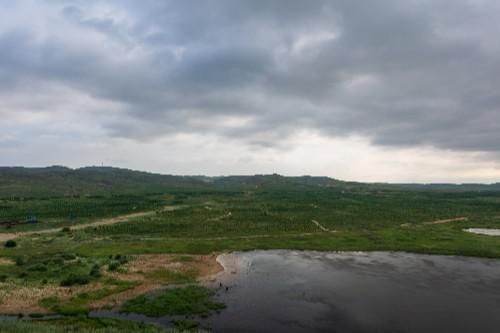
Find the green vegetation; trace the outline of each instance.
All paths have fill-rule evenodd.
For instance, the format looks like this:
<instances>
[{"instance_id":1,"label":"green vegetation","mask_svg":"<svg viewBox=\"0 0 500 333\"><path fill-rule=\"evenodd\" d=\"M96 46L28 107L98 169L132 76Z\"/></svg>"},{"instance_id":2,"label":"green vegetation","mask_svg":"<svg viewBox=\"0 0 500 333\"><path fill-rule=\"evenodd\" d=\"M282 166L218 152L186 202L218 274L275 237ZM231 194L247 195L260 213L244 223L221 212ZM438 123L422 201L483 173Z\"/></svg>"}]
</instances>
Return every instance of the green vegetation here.
<instances>
[{"instance_id":1,"label":"green vegetation","mask_svg":"<svg viewBox=\"0 0 500 333\"><path fill-rule=\"evenodd\" d=\"M31 285L38 285L44 283L51 283L63 286L70 286L86 284L97 279L96 268L108 264L112 260L106 257L85 257L81 258L72 253L59 253L51 255L42 252L35 255L26 255L21 248L19 255L15 257L15 265L0 265L0 275L5 276L5 280L15 283L21 283Z\"/></svg>"},{"instance_id":2,"label":"green vegetation","mask_svg":"<svg viewBox=\"0 0 500 333\"><path fill-rule=\"evenodd\" d=\"M177 272L169 270L158 270L144 275L149 278L155 280L164 281L168 281L174 284L179 284L194 283L196 280L197 275L198 277L198 272L194 271L181 272Z\"/></svg>"},{"instance_id":3,"label":"green vegetation","mask_svg":"<svg viewBox=\"0 0 500 333\"><path fill-rule=\"evenodd\" d=\"M72 274L68 276L68 277L61 281L60 285L65 287L77 285L84 285L89 283L90 281L89 277L78 275Z\"/></svg>"},{"instance_id":4,"label":"green vegetation","mask_svg":"<svg viewBox=\"0 0 500 333\"><path fill-rule=\"evenodd\" d=\"M51 310L55 313L68 316L87 315L89 311L89 305L91 302L101 300L106 297L114 294L128 290L136 286L136 283L115 280L111 279L107 279L103 281L104 287L96 291L81 293L66 301L59 299L56 297L49 297L41 300L39 304Z\"/></svg>"},{"instance_id":5,"label":"green vegetation","mask_svg":"<svg viewBox=\"0 0 500 333\"><path fill-rule=\"evenodd\" d=\"M98 218L107 218L125 214L158 209L168 203L169 196L155 194L149 195L135 194L137 195L115 194L117 195L99 196L85 196L34 198L21 198L17 197L0 199L0 231L10 232L40 230L51 228L61 228L60 231L64 233L70 233L72 226L83 223L89 222ZM32 223L28 222L29 216L36 216L38 222Z\"/></svg>"},{"instance_id":6,"label":"green vegetation","mask_svg":"<svg viewBox=\"0 0 500 333\"><path fill-rule=\"evenodd\" d=\"M176 319L172 321L176 328L181 331L190 331L199 327L199 322L195 320L185 319Z\"/></svg>"},{"instance_id":7,"label":"green vegetation","mask_svg":"<svg viewBox=\"0 0 500 333\"><path fill-rule=\"evenodd\" d=\"M259 249L287 249L333 251L401 251L500 258L500 238L463 233L464 228L500 228L500 185L471 185L465 186L447 185L433 186L348 183L322 177L282 177L278 175L222 178L162 176L110 168L88 168L76 170L55 167L46 169L0 169L0 236L5 246L0 246L0 289L4 291L48 286L78 290L71 297L47 296L41 299L40 306L53 312L68 315L85 315L94 302L135 287L135 283L113 278L125 274L132 255L172 253L179 264L193 264L196 254ZM166 292L155 298L135 297L125 304L124 310L152 315L205 314L221 309L219 304L211 302L212 292L192 286ZM156 283L194 283L199 273L195 270L178 271L161 268L135 274ZM191 318L176 318L178 327L187 329L197 325ZM103 223L82 229L80 225L121 216L116 223ZM432 224L428 222L464 217L468 218L442 224ZM42 230L54 228L56 232L37 233ZM33 232L15 236L12 232Z\"/></svg>"},{"instance_id":8,"label":"green vegetation","mask_svg":"<svg viewBox=\"0 0 500 333\"><path fill-rule=\"evenodd\" d=\"M143 314L152 317L175 316L186 316L194 315L206 317L214 312L218 312L225 308L224 304L211 300L215 293L214 291L198 286L189 286L185 287L164 290L158 295L150 297L144 296L140 296L129 300L123 307L123 311L127 312ZM198 323L194 320L178 319L174 322L179 329L190 329L198 327Z\"/></svg>"}]
</instances>

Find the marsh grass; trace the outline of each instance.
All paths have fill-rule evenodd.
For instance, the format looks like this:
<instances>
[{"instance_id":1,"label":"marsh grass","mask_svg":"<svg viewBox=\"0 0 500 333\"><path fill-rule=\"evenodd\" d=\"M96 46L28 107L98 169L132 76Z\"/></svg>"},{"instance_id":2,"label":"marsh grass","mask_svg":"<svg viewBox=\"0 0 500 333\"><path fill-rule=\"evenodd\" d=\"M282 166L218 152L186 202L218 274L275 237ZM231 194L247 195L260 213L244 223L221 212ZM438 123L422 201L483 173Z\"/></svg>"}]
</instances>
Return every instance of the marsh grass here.
<instances>
[{"instance_id":1,"label":"marsh grass","mask_svg":"<svg viewBox=\"0 0 500 333\"><path fill-rule=\"evenodd\" d=\"M225 304L212 300L216 293L209 289L199 286L190 286L163 290L160 294L151 297L141 296L131 299L125 303L122 309L125 312L143 314L152 317L157 317L183 315L186 316L191 315L204 316L208 316L213 313L220 311L225 308Z\"/></svg>"},{"instance_id":2,"label":"marsh grass","mask_svg":"<svg viewBox=\"0 0 500 333\"><path fill-rule=\"evenodd\" d=\"M104 299L105 297L131 289L137 286L137 283L117 280L110 278L103 280L104 287L102 289L94 291L81 293L67 301L60 300L56 297L50 297L42 299L39 303L42 306L56 313L67 316L87 315L91 309L91 303L97 301Z\"/></svg>"}]
</instances>

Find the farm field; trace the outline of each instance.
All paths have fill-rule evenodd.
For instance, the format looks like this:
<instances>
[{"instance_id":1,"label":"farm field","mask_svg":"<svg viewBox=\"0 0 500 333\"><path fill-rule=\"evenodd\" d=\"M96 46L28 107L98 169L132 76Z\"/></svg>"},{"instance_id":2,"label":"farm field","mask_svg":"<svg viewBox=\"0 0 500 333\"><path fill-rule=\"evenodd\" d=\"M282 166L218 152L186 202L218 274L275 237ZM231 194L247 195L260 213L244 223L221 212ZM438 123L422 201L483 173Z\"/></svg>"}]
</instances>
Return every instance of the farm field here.
<instances>
[{"instance_id":1,"label":"farm field","mask_svg":"<svg viewBox=\"0 0 500 333\"><path fill-rule=\"evenodd\" d=\"M157 186L158 178L154 178L149 192L147 180L140 186L115 181L103 187L89 178L86 192L66 194L62 191L69 177L49 180L58 183L57 191L50 191L48 184L34 196L14 194L27 190L26 181L10 182L12 194L0 198L0 283L0 313L13 316L31 316L35 321L19 328L19 332L31 332L37 318L47 314L63 316L38 325L76 325L83 322L92 327L97 321L86 317L94 309L138 309L144 305L146 313L156 313L147 307L149 301L143 297L166 286L174 289L162 296L164 313L175 313L187 298L192 306L180 313L173 325L180 329L198 329L196 316L224 310L223 306L212 301L210 291L185 289L201 285L223 269L216 260L217 254L233 251L280 249L330 251L390 251L500 258L500 238L472 234L462 231L468 228L500 228L500 191L418 189L398 186L353 184L330 180L306 178L294 179L273 175L241 178L218 179L208 183L201 179L176 180L175 185L166 183ZM28 220L35 215L36 223ZM119 325L111 321L108 326Z\"/></svg>"}]
</instances>

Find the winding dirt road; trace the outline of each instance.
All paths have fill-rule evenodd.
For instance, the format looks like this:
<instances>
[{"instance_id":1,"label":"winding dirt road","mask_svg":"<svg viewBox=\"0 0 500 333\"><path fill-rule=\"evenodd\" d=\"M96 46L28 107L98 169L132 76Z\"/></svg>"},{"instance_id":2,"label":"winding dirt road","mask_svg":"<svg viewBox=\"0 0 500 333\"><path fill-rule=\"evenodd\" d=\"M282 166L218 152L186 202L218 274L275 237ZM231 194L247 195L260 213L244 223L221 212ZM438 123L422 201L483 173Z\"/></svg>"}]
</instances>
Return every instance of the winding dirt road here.
<instances>
[{"instance_id":1,"label":"winding dirt road","mask_svg":"<svg viewBox=\"0 0 500 333\"><path fill-rule=\"evenodd\" d=\"M88 228L127 222L133 219L144 217L155 214L159 210L153 210L155 211L150 211L134 213L119 216L115 217L98 220L94 222L84 224L80 224L71 226L71 230L79 230ZM55 233L61 231L61 227L56 228L44 229L43 230L22 232L12 233L0 233L0 243L8 240L15 239L20 237L33 235L38 234L42 234ZM160 211L171 211L175 210L179 208L179 206L164 206Z\"/></svg>"},{"instance_id":2,"label":"winding dirt road","mask_svg":"<svg viewBox=\"0 0 500 333\"><path fill-rule=\"evenodd\" d=\"M312 220L312 224L313 223L320 229L325 232L336 233L336 230L331 230L325 227L317 221L316 220Z\"/></svg>"},{"instance_id":3,"label":"winding dirt road","mask_svg":"<svg viewBox=\"0 0 500 333\"><path fill-rule=\"evenodd\" d=\"M454 218L437 220L428 222L424 222L420 224L424 225L431 225L446 224L456 222L468 221L468 217L457 217L459 218ZM401 224L400 227L406 228L415 226L417 224L411 223L404 223L406 224Z\"/></svg>"}]
</instances>

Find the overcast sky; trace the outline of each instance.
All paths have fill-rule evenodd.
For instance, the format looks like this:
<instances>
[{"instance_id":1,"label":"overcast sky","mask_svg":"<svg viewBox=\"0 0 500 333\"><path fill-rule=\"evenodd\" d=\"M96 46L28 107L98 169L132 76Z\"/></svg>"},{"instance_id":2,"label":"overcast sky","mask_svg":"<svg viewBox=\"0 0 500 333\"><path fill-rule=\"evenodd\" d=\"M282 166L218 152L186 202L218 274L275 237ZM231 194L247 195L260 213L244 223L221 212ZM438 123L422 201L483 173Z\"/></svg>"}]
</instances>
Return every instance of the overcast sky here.
<instances>
[{"instance_id":1,"label":"overcast sky","mask_svg":"<svg viewBox=\"0 0 500 333\"><path fill-rule=\"evenodd\" d=\"M0 165L44 166L57 164L73 167L103 164L164 173L214 175L268 173L325 175L341 179L367 181L470 182L500 182L500 1L494 0L197 0L122 0L118 1L66 0L0 0Z\"/></svg>"}]
</instances>

